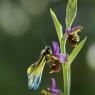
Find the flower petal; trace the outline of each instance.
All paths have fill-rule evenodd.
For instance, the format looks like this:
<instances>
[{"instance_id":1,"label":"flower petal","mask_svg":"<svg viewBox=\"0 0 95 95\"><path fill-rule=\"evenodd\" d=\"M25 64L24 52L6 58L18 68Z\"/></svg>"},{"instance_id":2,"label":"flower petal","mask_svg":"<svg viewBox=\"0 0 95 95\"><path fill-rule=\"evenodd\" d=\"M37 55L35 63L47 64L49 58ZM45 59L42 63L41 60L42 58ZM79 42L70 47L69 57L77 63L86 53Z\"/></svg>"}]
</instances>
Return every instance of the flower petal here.
<instances>
[{"instance_id":1,"label":"flower petal","mask_svg":"<svg viewBox=\"0 0 95 95\"><path fill-rule=\"evenodd\" d=\"M69 34L74 32L75 33L82 31L80 30L84 28L83 27L79 25L76 25L74 26L70 29L65 30L65 33Z\"/></svg>"},{"instance_id":2,"label":"flower petal","mask_svg":"<svg viewBox=\"0 0 95 95\"><path fill-rule=\"evenodd\" d=\"M68 30L64 30L66 31L64 32L68 34L72 32L71 29L67 29Z\"/></svg>"},{"instance_id":3,"label":"flower petal","mask_svg":"<svg viewBox=\"0 0 95 95\"><path fill-rule=\"evenodd\" d=\"M52 78L52 87L50 88L48 88L49 93L50 92L54 95L60 95L60 90L58 89L56 89L56 82L54 78ZM54 92L55 94L53 94Z\"/></svg>"},{"instance_id":4,"label":"flower petal","mask_svg":"<svg viewBox=\"0 0 95 95\"><path fill-rule=\"evenodd\" d=\"M56 54L54 53L59 53L59 46L57 42L53 41L52 43L53 47L53 53Z\"/></svg>"},{"instance_id":5,"label":"flower petal","mask_svg":"<svg viewBox=\"0 0 95 95\"><path fill-rule=\"evenodd\" d=\"M71 28L72 32L78 30L78 29L82 29L83 27L79 25L77 25Z\"/></svg>"},{"instance_id":6,"label":"flower petal","mask_svg":"<svg viewBox=\"0 0 95 95\"><path fill-rule=\"evenodd\" d=\"M56 88L56 82L54 78L52 78L52 89Z\"/></svg>"},{"instance_id":7,"label":"flower petal","mask_svg":"<svg viewBox=\"0 0 95 95\"><path fill-rule=\"evenodd\" d=\"M66 62L67 59L65 55L58 53L59 54L55 54L55 55L59 60L61 63L62 63Z\"/></svg>"}]
</instances>

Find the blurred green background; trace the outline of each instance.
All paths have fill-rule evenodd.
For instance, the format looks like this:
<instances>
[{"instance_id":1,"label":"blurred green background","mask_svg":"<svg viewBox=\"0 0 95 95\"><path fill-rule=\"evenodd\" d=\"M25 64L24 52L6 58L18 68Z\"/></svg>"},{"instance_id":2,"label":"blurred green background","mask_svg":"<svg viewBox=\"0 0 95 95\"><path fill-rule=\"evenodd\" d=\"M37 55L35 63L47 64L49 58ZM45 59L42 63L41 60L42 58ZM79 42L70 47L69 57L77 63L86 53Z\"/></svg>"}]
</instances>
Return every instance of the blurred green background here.
<instances>
[{"instance_id":1,"label":"blurred green background","mask_svg":"<svg viewBox=\"0 0 95 95\"><path fill-rule=\"evenodd\" d=\"M51 7L55 12L63 26L63 31L65 28L65 13L66 5L68 0L0 0L0 95L41 95L40 93L43 88L48 88L51 84L51 78L53 77L56 79L58 88L60 88L63 92L62 79L62 72L50 75L48 72L49 71L48 66L45 66L45 68L43 74L42 81L40 86L37 91L29 90L28 91L27 82L27 76L26 71L29 65L35 62L36 62L39 57L41 50L47 45L48 45L52 46L51 42L54 41L58 41L55 29L49 12L49 8ZM84 28L80 34L82 40L85 36L88 36L87 42L77 57L72 64L71 91L71 95L95 95L95 43L95 0L78 0L78 10L77 17L74 23L75 24L79 24L83 26ZM70 51L69 47L67 51Z\"/></svg>"}]
</instances>

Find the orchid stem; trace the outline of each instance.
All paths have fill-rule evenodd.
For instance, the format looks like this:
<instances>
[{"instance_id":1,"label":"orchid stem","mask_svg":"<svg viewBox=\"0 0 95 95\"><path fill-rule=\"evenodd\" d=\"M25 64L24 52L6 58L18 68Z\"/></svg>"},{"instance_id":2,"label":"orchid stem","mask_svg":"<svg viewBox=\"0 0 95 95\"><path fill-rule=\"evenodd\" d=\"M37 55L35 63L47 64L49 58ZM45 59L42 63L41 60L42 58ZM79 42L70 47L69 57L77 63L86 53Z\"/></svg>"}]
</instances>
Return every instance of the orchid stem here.
<instances>
[{"instance_id":1,"label":"orchid stem","mask_svg":"<svg viewBox=\"0 0 95 95\"><path fill-rule=\"evenodd\" d=\"M66 63L63 67L63 71L64 81L64 95L70 95L70 65L66 65Z\"/></svg>"},{"instance_id":2,"label":"orchid stem","mask_svg":"<svg viewBox=\"0 0 95 95\"><path fill-rule=\"evenodd\" d=\"M71 78L71 75L70 64L62 64L63 74L64 88L64 95L70 95L70 84L71 80L70 82ZM63 39L65 40L60 41L60 43L61 53L66 55L66 38Z\"/></svg>"}]
</instances>

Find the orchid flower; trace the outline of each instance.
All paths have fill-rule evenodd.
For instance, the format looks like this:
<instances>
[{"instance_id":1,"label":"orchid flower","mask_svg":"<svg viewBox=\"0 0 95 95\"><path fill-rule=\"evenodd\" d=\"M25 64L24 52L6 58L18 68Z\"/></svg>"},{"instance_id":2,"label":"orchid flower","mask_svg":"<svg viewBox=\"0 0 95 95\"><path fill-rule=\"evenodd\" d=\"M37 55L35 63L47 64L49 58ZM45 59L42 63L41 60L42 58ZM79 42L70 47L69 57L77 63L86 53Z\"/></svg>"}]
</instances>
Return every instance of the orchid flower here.
<instances>
[{"instance_id":1,"label":"orchid flower","mask_svg":"<svg viewBox=\"0 0 95 95\"><path fill-rule=\"evenodd\" d=\"M59 62L61 63L65 63L66 61L66 56L65 55L60 53L60 49L58 43L54 41L52 42L53 48L53 57L54 55L57 59L58 57Z\"/></svg>"},{"instance_id":2,"label":"orchid flower","mask_svg":"<svg viewBox=\"0 0 95 95\"><path fill-rule=\"evenodd\" d=\"M52 43L53 47L53 51L50 63L50 70L51 68L50 73L56 72L59 72L61 69L61 63L66 63L67 59L65 55L60 53L60 49L58 43L53 41Z\"/></svg>"},{"instance_id":3,"label":"orchid flower","mask_svg":"<svg viewBox=\"0 0 95 95\"><path fill-rule=\"evenodd\" d=\"M54 93L57 95L60 95L60 90L56 88L56 82L54 78L52 78L52 86L49 88L48 89L49 92Z\"/></svg>"},{"instance_id":4,"label":"orchid flower","mask_svg":"<svg viewBox=\"0 0 95 95\"><path fill-rule=\"evenodd\" d=\"M60 95L60 91L57 87L56 89L56 82L54 78L52 78L52 82L51 87L47 88L47 90L42 90L42 94L47 95Z\"/></svg>"},{"instance_id":5,"label":"orchid flower","mask_svg":"<svg viewBox=\"0 0 95 95\"><path fill-rule=\"evenodd\" d=\"M81 25L77 25L75 26L70 29L65 30L65 34L67 35L67 40L70 46L72 47L76 47L78 42L80 41L80 38L77 33L80 32L83 27L79 26Z\"/></svg>"}]
</instances>

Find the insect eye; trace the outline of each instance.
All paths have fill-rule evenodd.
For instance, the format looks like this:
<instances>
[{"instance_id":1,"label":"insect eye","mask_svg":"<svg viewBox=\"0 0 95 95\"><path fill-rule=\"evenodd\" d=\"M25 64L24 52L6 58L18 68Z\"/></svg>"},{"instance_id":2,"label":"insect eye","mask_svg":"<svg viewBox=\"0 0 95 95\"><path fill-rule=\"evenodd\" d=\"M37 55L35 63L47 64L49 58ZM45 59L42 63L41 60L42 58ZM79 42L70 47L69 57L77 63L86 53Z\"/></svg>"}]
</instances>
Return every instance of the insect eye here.
<instances>
[{"instance_id":1,"label":"insect eye","mask_svg":"<svg viewBox=\"0 0 95 95\"><path fill-rule=\"evenodd\" d=\"M52 51L50 47L48 46L46 46L45 49L42 50L41 55L53 54L52 53Z\"/></svg>"},{"instance_id":2,"label":"insect eye","mask_svg":"<svg viewBox=\"0 0 95 95\"><path fill-rule=\"evenodd\" d=\"M45 49L47 50L52 49L48 46L46 46Z\"/></svg>"},{"instance_id":3,"label":"insect eye","mask_svg":"<svg viewBox=\"0 0 95 95\"><path fill-rule=\"evenodd\" d=\"M51 48L48 46L45 47L46 51L46 54L51 54L52 52Z\"/></svg>"}]
</instances>

